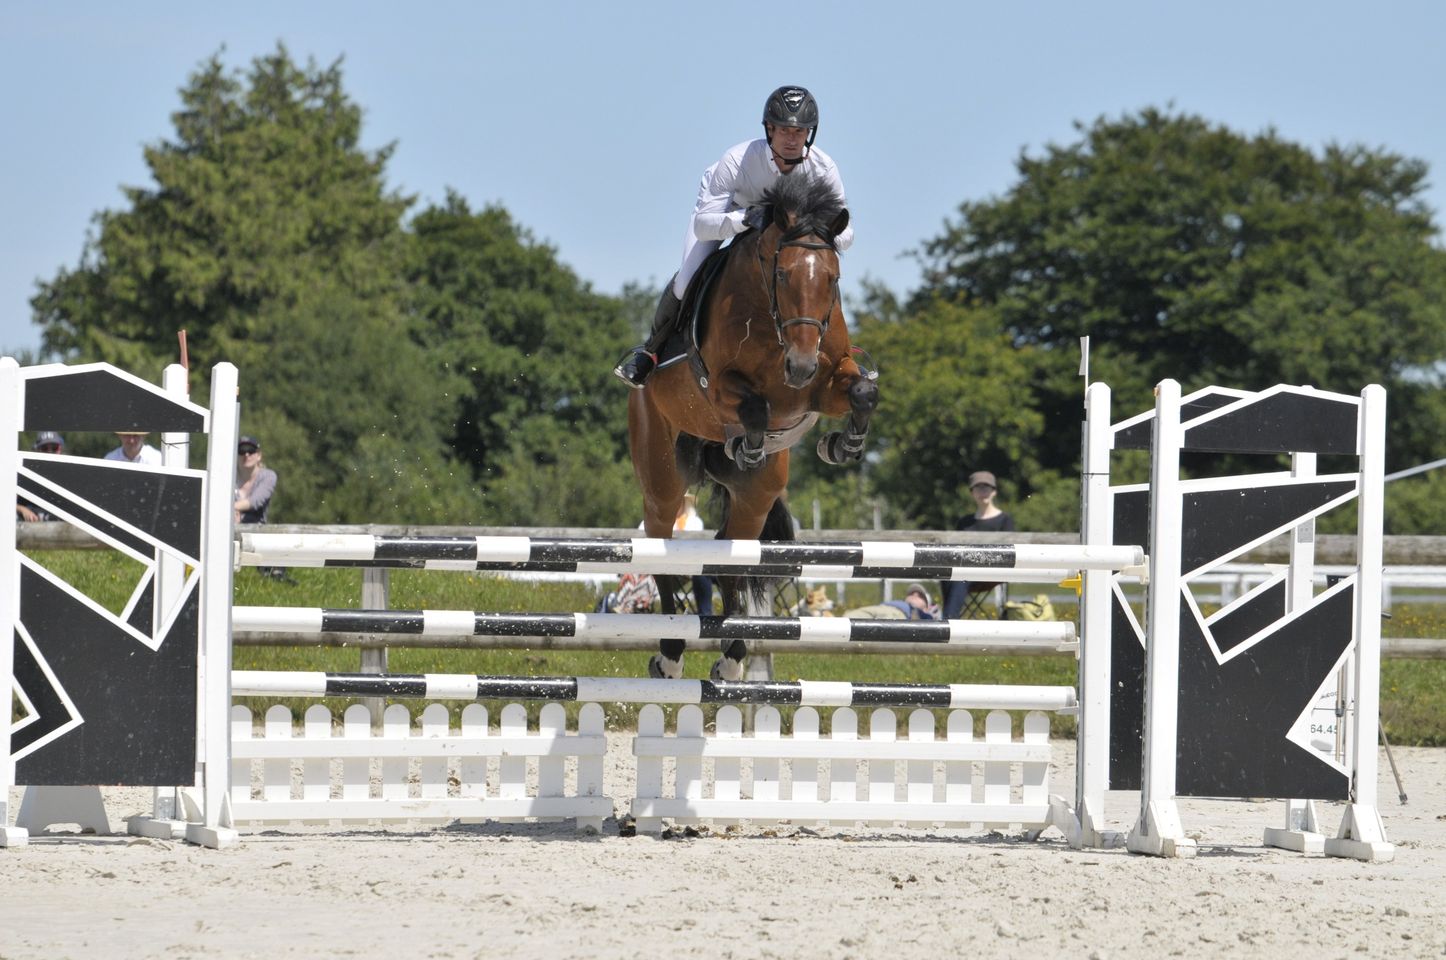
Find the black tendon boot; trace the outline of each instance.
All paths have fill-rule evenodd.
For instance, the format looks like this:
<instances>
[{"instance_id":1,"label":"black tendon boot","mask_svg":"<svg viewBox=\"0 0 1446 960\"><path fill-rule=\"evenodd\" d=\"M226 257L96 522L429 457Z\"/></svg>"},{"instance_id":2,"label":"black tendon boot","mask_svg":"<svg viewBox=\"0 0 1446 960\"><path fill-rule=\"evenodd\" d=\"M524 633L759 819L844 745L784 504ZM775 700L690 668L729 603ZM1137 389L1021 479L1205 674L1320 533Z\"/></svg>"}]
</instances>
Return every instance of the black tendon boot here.
<instances>
[{"instance_id":1,"label":"black tendon boot","mask_svg":"<svg viewBox=\"0 0 1446 960\"><path fill-rule=\"evenodd\" d=\"M644 345L633 348L618 364L612 372L632 389L641 389L657 364L657 354L673 331L679 315L681 304L673 291L671 280L665 287L658 303L649 338Z\"/></svg>"}]
</instances>

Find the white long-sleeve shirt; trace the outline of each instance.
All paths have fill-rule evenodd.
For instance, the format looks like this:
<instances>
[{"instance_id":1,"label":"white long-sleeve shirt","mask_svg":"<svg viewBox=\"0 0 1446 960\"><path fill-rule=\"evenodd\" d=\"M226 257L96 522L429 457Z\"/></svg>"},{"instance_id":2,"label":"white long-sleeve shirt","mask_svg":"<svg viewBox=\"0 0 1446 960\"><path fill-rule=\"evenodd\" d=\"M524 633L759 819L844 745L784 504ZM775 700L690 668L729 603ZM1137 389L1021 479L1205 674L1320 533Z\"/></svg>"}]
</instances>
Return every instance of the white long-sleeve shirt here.
<instances>
[{"instance_id":1,"label":"white long-sleeve shirt","mask_svg":"<svg viewBox=\"0 0 1446 960\"><path fill-rule=\"evenodd\" d=\"M723 241L743 231L743 210L761 203L764 193L783 175L773 160L771 150L765 138L736 144L704 172L691 224L694 236L699 241ZM804 175L829 182L842 202L846 196L835 162L823 151L814 147L808 150L807 157L786 176ZM846 250L852 243L853 231L851 224L835 238L838 250Z\"/></svg>"},{"instance_id":2,"label":"white long-sleeve shirt","mask_svg":"<svg viewBox=\"0 0 1446 960\"><path fill-rule=\"evenodd\" d=\"M709 254L725 240L744 231L744 210L760 203L765 192L783 175L774 162L766 139L757 139L735 145L703 173L692 217L685 235L682 262L673 282L674 295L683 299L690 280ZM825 152L816 148L809 148L807 157L787 175L817 177L829 182L843 203L845 194L835 163ZM853 228L851 222L835 239L837 250L845 250L852 244Z\"/></svg>"}]
</instances>

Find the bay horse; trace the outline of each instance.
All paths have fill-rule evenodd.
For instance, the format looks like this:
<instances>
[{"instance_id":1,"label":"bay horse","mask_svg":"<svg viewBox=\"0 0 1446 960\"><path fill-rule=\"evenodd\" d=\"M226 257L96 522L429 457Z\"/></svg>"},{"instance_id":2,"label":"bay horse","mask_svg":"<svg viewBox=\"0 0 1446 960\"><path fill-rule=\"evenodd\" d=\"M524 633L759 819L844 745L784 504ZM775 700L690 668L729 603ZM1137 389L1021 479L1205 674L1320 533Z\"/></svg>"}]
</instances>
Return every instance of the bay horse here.
<instances>
[{"instance_id":1,"label":"bay horse","mask_svg":"<svg viewBox=\"0 0 1446 960\"><path fill-rule=\"evenodd\" d=\"M791 451L820 417L848 417L843 429L826 434L816 446L822 460L837 465L859 460L879 391L873 374L865 374L854 359L839 291L840 269L835 237L847 226L849 213L829 184L796 173L782 176L763 198L763 225L735 237L702 301L698 337L688 360L656 369L642 390L631 391L628 410L630 451L644 501L644 528L648 537L669 538L687 487L707 480L721 487L722 517L719 539L792 540L794 523L784 501ZM725 617L747 612L745 593L759 603L766 582L757 577L719 576ZM681 677L685 640L663 638L648 667L652 677ZM722 654L710 672L714 679L741 680L747 650L743 638L721 639ZM675 593L683 578L661 574L657 579L664 613L676 613Z\"/></svg>"}]
</instances>

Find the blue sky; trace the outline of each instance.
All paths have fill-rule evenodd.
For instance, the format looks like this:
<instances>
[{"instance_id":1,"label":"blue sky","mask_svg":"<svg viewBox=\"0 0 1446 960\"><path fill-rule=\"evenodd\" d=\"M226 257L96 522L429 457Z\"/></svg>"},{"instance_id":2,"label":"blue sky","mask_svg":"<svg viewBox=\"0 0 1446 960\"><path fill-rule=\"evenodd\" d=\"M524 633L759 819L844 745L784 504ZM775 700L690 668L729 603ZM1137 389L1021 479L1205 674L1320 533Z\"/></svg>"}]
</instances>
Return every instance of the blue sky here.
<instances>
[{"instance_id":1,"label":"blue sky","mask_svg":"<svg viewBox=\"0 0 1446 960\"><path fill-rule=\"evenodd\" d=\"M1076 139L1072 123L1168 104L1250 135L1268 127L1301 144L1361 143L1425 160L1432 166L1431 207L1446 208L1446 3L1434 2L1047 2L733 3L431 2L394 3L248 0L247 4L6 0L0 8L0 82L5 148L0 155L0 351L39 346L28 303L37 280L78 264L94 212L125 207L122 185L150 185L141 147L169 137L178 91L200 62L223 47L225 61L239 67L283 41L298 60L344 58L345 88L366 111L365 145L397 142L388 182L426 206L454 187L475 206L498 202L597 290L614 293L628 280L659 283L674 271L698 175L728 146L756 135L763 99L778 84L800 83L814 90L823 111L819 143L839 162L858 234L844 264L846 292L866 275L904 294L918 284L918 266L905 253L936 234L962 201L996 196L1012 185L1018 153Z\"/></svg>"}]
</instances>

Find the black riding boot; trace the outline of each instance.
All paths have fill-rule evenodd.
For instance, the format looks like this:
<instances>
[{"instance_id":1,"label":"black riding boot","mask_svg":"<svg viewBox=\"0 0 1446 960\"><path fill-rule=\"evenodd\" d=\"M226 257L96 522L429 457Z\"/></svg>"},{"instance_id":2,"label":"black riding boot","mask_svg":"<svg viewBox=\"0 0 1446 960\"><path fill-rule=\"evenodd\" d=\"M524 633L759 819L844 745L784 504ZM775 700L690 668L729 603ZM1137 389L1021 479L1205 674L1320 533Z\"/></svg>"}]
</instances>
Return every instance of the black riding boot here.
<instances>
[{"instance_id":1,"label":"black riding boot","mask_svg":"<svg viewBox=\"0 0 1446 960\"><path fill-rule=\"evenodd\" d=\"M674 330L682 304L674 293L671 281L666 284L657 306L651 332L646 343L631 350L618 364L613 371L615 375L631 388L641 389L657 364L657 353Z\"/></svg>"}]
</instances>

